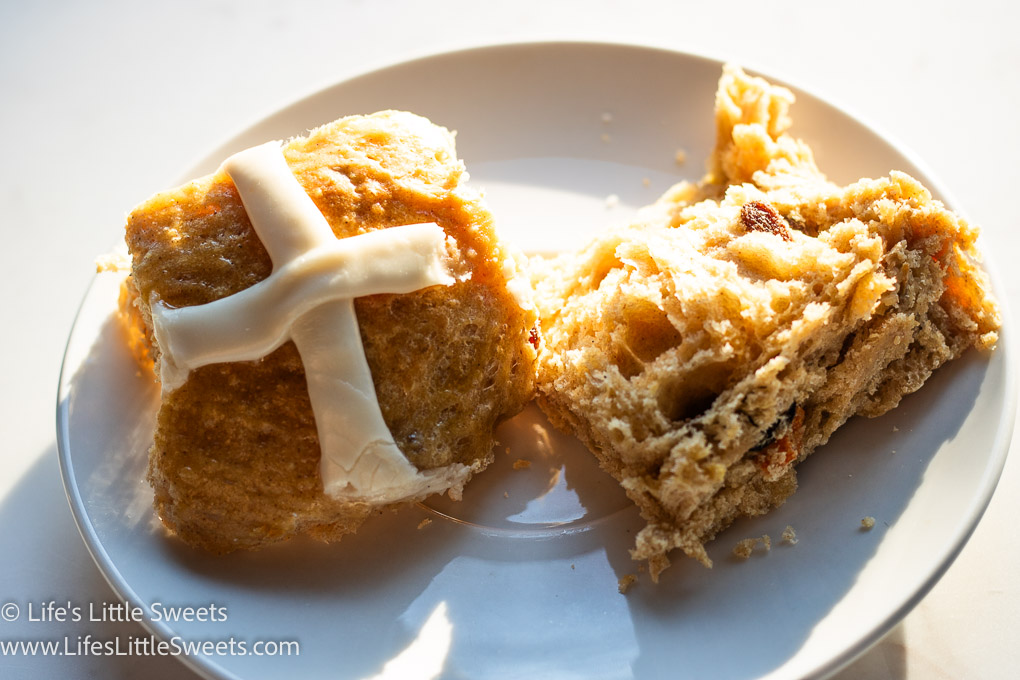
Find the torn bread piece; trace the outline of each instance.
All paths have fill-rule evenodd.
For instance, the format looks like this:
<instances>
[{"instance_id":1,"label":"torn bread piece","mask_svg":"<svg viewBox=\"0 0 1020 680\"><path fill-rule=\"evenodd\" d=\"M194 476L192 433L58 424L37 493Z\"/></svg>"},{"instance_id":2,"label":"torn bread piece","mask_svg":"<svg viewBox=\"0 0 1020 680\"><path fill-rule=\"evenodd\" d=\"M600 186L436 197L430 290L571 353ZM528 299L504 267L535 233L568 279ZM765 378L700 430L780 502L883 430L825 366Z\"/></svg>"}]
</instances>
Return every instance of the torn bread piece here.
<instances>
[{"instance_id":1,"label":"torn bread piece","mask_svg":"<svg viewBox=\"0 0 1020 680\"><path fill-rule=\"evenodd\" d=\"M186 542L216 552L256 548L303 533L329 542L355 530L371 512L443 492L458 498L465 481L491 461L495 425L519 411L533 395L538 330L526 278L511 250L496 235L492 217L479 195L462 184L466 176L451 133L414 114L390 111L341 119L288 142L240 153L211 175L153 197L129 214L125 236L132 263L121 306L134 331L136 355L164 379L148 474L162 522ZM283 196L294 202L281 218Z\"/></svg>"},{"instance_id":2,"label":"torn bread piece","mask_svg":"<svg viewBox=\"0 0 1020 680\"><path fill-rule=\"evenodd\" d=\"M781 504L796 489L795 465L827 440L838 427L854 415L877 416L897 405L903 396L918 389L936 368L972 347L989 351L995 343L1001 318L975 246L978 230L949 211L915 180L900 172L839 187L817 169L808 146L788 134L791 92L726 66L716 98L717 144L703 182L678 184L628 226L598 236L580 252L532 263L543 332L538 399L552 422L581 438L637 505L648 525L637 535L633 558L648 561L654 578L669 564L668 554L677 549L710 566L704 544L738 517L760 515Z\"/></svg>"}]
</instances>

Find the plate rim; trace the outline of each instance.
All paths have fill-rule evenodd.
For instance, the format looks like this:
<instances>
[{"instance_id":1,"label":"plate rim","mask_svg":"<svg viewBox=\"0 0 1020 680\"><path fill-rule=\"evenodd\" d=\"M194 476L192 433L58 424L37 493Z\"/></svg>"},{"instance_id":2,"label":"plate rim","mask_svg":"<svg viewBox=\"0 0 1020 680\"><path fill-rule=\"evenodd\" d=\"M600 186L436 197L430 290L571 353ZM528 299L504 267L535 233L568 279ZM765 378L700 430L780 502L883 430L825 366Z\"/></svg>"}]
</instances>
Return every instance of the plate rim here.
<instances>
[{"instance_id":1,"label":"plate rim","mask_svg":"<svg viewBox=\"0 0 1020 680\"><path fill-rule=\"evenodd\" d=\"M1006 462L1015 425L1018 394L1018 385L1011 339L1012 319L1002 278L992 256L987 251L978 250L1001 309L1002 323L995 352L1002 354L1004 379L1002 408L997 419L998 425L977 496L971 497L963 530L951 541L948 552L933 563L916 590L887 616L877 620L867 633L843 648L843 652L811 666L808 677L827 678L849 665L880 640L925 598L962 552L991 502ZM662 53L673 58L698 60L720 67L735 60L704 52L687 50L656 42L593 38L527 39L465 44L444 49L403 53L371 63L311 89L243 122L206 152L191 161L171 182L185 181L193 176L193 170L222 155L251 129L275 117L284 116L334 88L341 88L358 79L377 77L387 71L434 59L465 58L474 53L531 49L570 49L574 48L621 49ZM61 479L75 523L95 564L115 594L133 605L145 606L145 602L128 583L101 542L86 509L74 475L69 426L69 404L71 386L69 358L82 317L100 274L91 278L71 325L60 366L56 405L56 436ZM798 97L807 97L842 114L863 127L913 165L923 176L925 186L965 220L966 210L921 157L883 128L819 87L806 87L782 72L742 60L741 64L748 72L793 90ZM205 656L175 655L188 669L209 680L242 680L237 675ZM168 625L143 617L142 627L164 640L175 635ZM765 675L773 678L781 668Z\"/></svg>"},{"instance_id":2,"label":"plate rim","mask_svg":"<svg viewBox=\"0 0 1020 680\"><path fill-rule=\"evenodd\" d=\"M67 370L74 368L69 364L70 352L76 340L75 334L91 296L95 290L102 274L97 272L90 280L71 326L60 367L56 408L56 435L59 467L62 485L77 529L96 567L114 593L128 604L145 609L147 604L130 585L110 556L99 537L88 513L74 474L74 464L71 456L69 418L69 410L72 380ZM209 663L207 658L181 654L173 656L198 675L207 680L244 680L226 670ZM168 640L175 634L164 622L155 622L143 616L140 623L145 630L163 640Z\"/></svg>"}]
</instances>

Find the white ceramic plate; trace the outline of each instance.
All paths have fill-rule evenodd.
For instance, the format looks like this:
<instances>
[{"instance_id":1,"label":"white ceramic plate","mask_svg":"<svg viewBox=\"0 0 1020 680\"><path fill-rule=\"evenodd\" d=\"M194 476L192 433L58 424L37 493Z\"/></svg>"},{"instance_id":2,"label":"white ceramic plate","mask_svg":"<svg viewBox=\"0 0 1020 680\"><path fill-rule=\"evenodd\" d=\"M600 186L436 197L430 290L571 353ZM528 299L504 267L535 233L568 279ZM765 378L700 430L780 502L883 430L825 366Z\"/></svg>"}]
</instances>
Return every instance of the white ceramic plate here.
<instances>
[{"instance_id":1,"label":"white ceramic plate","mask_svg":"<svg viewBox=\"0 0 1020 680\"><path fill-rule=\"evenodd\" d=\"M504 427L496 464L470 484L462 504L442 502L374 518L356 535L333 547L298 541L259 553L212 557L167 538L152 515L150 491L142 479L158 395L151 381L138 375L111 316L118 282L100 277L89 290L69 341L59 392L58 432L65 485L83 537L117 594L148 612L145 623L157 637L178 644L230 640L253 651L257 642L298 641L300 654L282 657L194 654L181 658L199 673L218 678L362 678L374 676L468 678L728 678L825 676L867 648L917 603L953 560L978 521L1003 466L1012 427L1014 393L1006 341L990 359L973 353L943 370L893 412L877 420L851 422L800 468L801 490L768 517L738 523L711 545L712 571L680 558L656 587L629 558L628 549L641 523L621 493L575 442L552 431L533 407ZM229 152L273 138L287 137L344 114L395 108L413 110L457 131L459 148L476 184L485 188L503 233L531 251L577 246L587 233L620 222L679 178L697 179L713 140L713 97L721 65L709 59L651 48L601 44L556 43L486 47L401 63L330 87L263 120L215 151L188 175L209 171ZM794 132L812 144L820 166L839 182L902 168L934 187L936 183L891 143L833 106L798 91ZM220 606L226 621L170 623L152 620L153 604ZM738 539L768 533L774 546L741 563L729 554ZM618 594L617 580L632 571L639 579L628 595ZM800 542L786 546L777 539L785 526L794 526ZM859 529L865 515L878 520L871 532ZM526 471L512 468L518 457L532 461ZM685 149L689 162L676 164L675 150Z\"/></svg>"}]
</instances>

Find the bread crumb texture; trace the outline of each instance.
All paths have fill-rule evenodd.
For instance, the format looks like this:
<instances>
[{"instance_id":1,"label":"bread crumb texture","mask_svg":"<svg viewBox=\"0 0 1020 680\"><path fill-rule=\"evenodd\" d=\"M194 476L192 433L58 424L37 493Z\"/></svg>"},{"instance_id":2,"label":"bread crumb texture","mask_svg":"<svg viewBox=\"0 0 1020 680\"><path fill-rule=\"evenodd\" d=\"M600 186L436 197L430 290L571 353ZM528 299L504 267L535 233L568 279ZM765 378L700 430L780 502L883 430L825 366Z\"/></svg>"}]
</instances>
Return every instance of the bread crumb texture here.
<instances>
[{"instance_id":1,"label":"bread crumb texture","mask_svg":"<svg viewBox=\"0 0 1020 680\"><path fill-rule=\"evenodd\" d=\"M539 402L554 424L582 439L639 508L648 525L637 535L632 557L648 561L653 579L669 564L668 554L677 549L710 567L704 544L738 517L760 515L782 503L797 487L795 467L852 415L877 416L896 406L903 396L918 389L936 368L971 347L989 351L995 343L1001 318L976 248L977 229L946 209L918 182L900 171L838 187L817 169L810 148L788 133L793 94L729 65L723 72L716 98L716 145L703 181L674 185L631 224L599 235L579 252L533 262L533 272L544 340L539 367Z\"/></svg>"},{"instance_id":2,"label":"bread crumb texture","mask_svg":"<svg viewBox=\"0 0 1020 680\"><path fill-rule=\"evenodd\" d=\"M740 559L746 559L750 557L753 552L757 547L761 546L766 553L770 552L772 544L771 538L767 533L760 537L743 539L736 544L732 551L733 555Z\"/></svg>"}]
</instances>

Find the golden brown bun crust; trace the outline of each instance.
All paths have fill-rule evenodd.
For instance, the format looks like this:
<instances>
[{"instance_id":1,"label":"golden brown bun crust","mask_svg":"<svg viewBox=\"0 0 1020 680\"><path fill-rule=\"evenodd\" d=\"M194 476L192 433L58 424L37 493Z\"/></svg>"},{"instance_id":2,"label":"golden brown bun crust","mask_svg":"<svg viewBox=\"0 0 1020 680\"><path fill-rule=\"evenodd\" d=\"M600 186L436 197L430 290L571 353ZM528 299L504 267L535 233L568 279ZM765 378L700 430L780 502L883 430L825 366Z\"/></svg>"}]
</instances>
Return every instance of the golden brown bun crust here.
<instances>
[{"instance_id":1,"label":"golden brown bun crust","mask_svg":"<svg viewBox=\"0 0 1020 680\"><path fill-rule=\"evenodd\" d=\"M454 274L471 276L450 287L435 287L407 295L379 295L356 300L356 312L384 418L402 451L420 470L460 463L481 468L490 460L494 425L519 411L533 393L536 353L530 339L536 320L534 311L525 311L507 289L508 252L495 235L491 216L477 195L460 186L464 166L456 159L452 134L411 113L387 112L341 119L286 144L283 151L292 171L340 238L397 225L436 221L457 244ZM162 400L148 476L155 490L157 511L166 525L186 541L216 551L258 547L303 532L329 540L354 531L372 509L364 504L340 503L323 495L319 466L319 446L300 359L291 342L260 361L209 366L193 371L187 383ZM222 171L153 197L129 215L126 238L133 264L129 288L152 344L148 304L155 296L173 307L203 304L235 293L269 276L272 262L252 229L233 183Z\"/></svg>"},{"instance_id":2,"label":"golden brown bun crust","mask_svg":"<svg viewBox=\"0 0 1020 680\"><path fill-rule=\"evenodd\" d=\"M539 402L555 424L576 434L593 450L603 468L619 480L648 523L636 540L635 559L649 559L653 578L668 564L667 553L677 548L708 565L703 544L738 517L761 514L783 502L796 488L794 465L820 445L853 414L880 415L923 384L934 369L971 347L991 348L1000 320L975 248L976 230L948 211L917 182L902 173L838 188L819 174L808 148L785 133L792 94L729 68L722 78L716 104L719 138L708 176L700 185L679 184L629 226L598 237L583 251L537 265L534 272L544 337L539 370Z\"/></svg>"}]
</instances>

